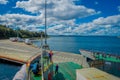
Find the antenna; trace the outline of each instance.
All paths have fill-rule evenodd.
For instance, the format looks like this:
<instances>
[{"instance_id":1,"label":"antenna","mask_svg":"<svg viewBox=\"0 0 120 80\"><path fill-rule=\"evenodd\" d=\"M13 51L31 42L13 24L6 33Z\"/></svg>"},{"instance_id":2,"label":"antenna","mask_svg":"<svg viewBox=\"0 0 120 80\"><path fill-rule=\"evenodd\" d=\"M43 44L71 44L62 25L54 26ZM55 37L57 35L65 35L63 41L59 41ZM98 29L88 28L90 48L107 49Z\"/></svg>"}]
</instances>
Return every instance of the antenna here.
<instances>
[{"instance_id":1,"label":"antenna","mask_svg":"<svg viewBox=\"0 0 120 80\"><path fill-rule=\"evenodd\" d=\"M45 50L50 48L49 47L47 44L47 0L45 0L45 6L44 4L45 8L45 45L43 47Z\"/></svg>"},{"instance_id":2,"label":"antenna","mask_svg":"<svg viewBox=\"0 0 120 80\"><path fill-rule=\"evenodd\" d=\"M47 45L47 1L45 0L45 45Z\"/></svg>"},{"instance_id":3,"label":"antenna","mask_svg":"<svg viewBox=\"0 0 120 80\"><path fill-rule=\"evenodd\" d=\"M45 45L43 47L43 41L42 32L41 35L41 66L42 76L42 80L44 80L44 75L43 70L44 72L43 68L44 70L43 66L44 68L43 61L43 48L45 48L45 51L48 46L47 43L47 12L46 14L47 10L47 1L45 0L45 6L44 4L45 8Z\"/></svg>"}]
</instances>

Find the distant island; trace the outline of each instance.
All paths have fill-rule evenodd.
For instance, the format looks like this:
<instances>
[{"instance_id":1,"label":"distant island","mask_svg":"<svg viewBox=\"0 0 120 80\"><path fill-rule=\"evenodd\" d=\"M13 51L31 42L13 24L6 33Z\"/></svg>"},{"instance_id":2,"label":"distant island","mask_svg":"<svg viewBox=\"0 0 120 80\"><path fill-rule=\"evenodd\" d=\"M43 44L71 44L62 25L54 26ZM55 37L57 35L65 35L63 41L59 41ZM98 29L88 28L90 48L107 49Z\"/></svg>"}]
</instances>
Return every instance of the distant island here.
<instances>
[{"instance_id":1,"label":"distant island","mask_svg":"<svg viewBox=\"0 0 120 80\"><path fill-rule=\"evenodd\" d=\"M86 36L91 37L91 36L94 37L111 37L111 35L50 35L48 36L55 37L88 37ZM120 38L120 36L113 36L112 34L112 37L116 37Z\"/></svg>"},{"instance_id":2,"label":"distant island","mask_svg":"<svg viewBox=\"0 0 120 80\"><path fill-rule=\"evenodd\" d=\"M20 30L14 30L11 28L7 27L3 25L0 25L0 39L7 39L11 37L17 37L18 34L20 38L36 38L41 36L42 33L43 37L45 37L45 33L43 32L32 32L27 30L23 30L19 29Z\"/></svg>"}]
</instances>

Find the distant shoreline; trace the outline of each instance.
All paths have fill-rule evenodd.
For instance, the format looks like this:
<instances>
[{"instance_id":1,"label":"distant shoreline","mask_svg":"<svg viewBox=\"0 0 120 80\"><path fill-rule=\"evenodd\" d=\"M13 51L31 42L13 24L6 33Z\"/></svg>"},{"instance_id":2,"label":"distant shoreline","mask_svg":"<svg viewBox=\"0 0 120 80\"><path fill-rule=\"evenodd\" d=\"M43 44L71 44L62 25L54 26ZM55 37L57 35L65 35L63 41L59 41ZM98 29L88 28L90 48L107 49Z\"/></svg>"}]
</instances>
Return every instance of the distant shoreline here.
<instances>
[{"instance_id":1,"label":"distant shoreline","mask_svg":"<svg viewBox=\"0 0 120 80\"><path fill-rule=\"evenodd\" d=\"M48 38L53 37L115 37L120 38L120 36L110 36L106 35L108 36L104 35L48 35L47 39ZM41 37L28 37L28 39L32 39L36 40L41 39ZM0 40L8 40L10 38L3 38L1 39ZM42 38L44 39L46 38L44 37ZM22 38L25 39L27 38Z\"/></svg>"},{"instance_id":2,"label":"distant shoreline","mask_svg":"<svg viewBox=\"0 0 120 80\"><path fill-rule=\"evenodd\" d=\"M119 37L120 39L120 36L114 36L102 35L47 35L50 37Z\"/></svg>"}]
</instances>

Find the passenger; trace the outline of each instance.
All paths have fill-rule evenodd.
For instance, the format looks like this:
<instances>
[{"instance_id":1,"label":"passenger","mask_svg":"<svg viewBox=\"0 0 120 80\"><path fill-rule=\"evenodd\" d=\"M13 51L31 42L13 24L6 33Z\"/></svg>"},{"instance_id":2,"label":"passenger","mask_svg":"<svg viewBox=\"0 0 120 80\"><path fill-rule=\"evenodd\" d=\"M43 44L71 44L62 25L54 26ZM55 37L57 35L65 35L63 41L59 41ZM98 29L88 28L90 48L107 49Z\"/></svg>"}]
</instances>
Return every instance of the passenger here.
<instances>
[{"instance_id":1,"label":"passenger","mask_svg":"<svg viewBox=\"0 0 120 80\"><path fill-rule=\"evenodd\" d=\"M57 63L55 69L55 74L58 73L58 72L59 67Z\"/></svg>"},{"instance_id":2,"label":"passenger","mask_svg":"<svg viewBox=\"0 0 120 80\"><path fill-rule=\"evenodd\" d=\"M50 58L49 57L49 53L47 52L46 51L47 55L46 53L47 59L47 64L49 64Z\"/></svg>"},{"instance_id":3,"label":"passenger","mask_svg":"<svg viewBox=\"0 0 120 80\"><path fill-rule=\"evenodd\" d=\"M34 63L32 67L32 71L34 74L38 74L39 70L39 62L35 62L37 63Z\"/></svg>"},{"instance_id":4,"label":"passenger","mask_svg":"<svg viewBox=\"0 0 120 80\"><path fill-rule=\"evenodd\" d=\"M52 50L50 50L49 55L50 62L52 62L52 58L53 54Z\"/></svg>"}]
</instances>

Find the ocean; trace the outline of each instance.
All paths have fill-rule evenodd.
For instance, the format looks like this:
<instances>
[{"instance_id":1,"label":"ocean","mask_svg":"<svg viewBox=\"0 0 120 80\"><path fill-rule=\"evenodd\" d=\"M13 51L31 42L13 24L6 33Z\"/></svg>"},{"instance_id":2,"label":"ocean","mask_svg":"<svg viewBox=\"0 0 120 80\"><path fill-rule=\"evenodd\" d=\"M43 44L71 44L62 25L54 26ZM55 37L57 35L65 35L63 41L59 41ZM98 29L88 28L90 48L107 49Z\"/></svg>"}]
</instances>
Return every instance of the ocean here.
<instances>
[{"instance_id":1,"label":"ocean","mask_svg":"<svg viewBox=\"0 0 120 80\"><path fill-rule=\"evenodd\" d=\"M68 52L72 52L76 54L80 54L79 50L82 49L96 51L107 53L111 54L120 55L120 38L112 36L113 37L107 36L76 36L78 37L74 36L71 37L61 36L62 37L58 36L56 37L51 37L47 39L47 42L51 50L61 51ZM40 46L40 41L35 41L34 44L38 46Z\"/></svg>"},{"instance_id":2,"label":"ocean","mask_svg":"<svg viewBox=\"0 0 120 80\"><path fill-rule=\"evenodd\" d=\"M0 80L12 80L17 71L20 69L20 66L12 64L7 63L9 62L5 63L7 62L1 62L0 60Z\"/></svg>"},{"instance_id":3,"label":"ocean","mask_svg":"<svg viewBox=\"0 0 120 80\"><path fill-rule=\"evenodd\" d=\"M51 37L47 39L47 42L51 50L60 51L67 52L71 52L76 54L80 54L79 49L83 49L88 50L97 51L106 53L118 55L120 56L120 38L114 36L110 37L112 36L53 36L55 37ZM12 80L12 79L15 74L20 68L20 66L12 65L4 63L0 63L0 80ZM120 77L120 63L113 63L109 64L105 64L105 66L103 67L99 67L100 69L110 73L111 74L115 75L116 76ZM38 40L33 42L33 43L39 47L40 47L40 41ZM108 67L110 68L107 68Z\"/></svg>"}]
</instances>

